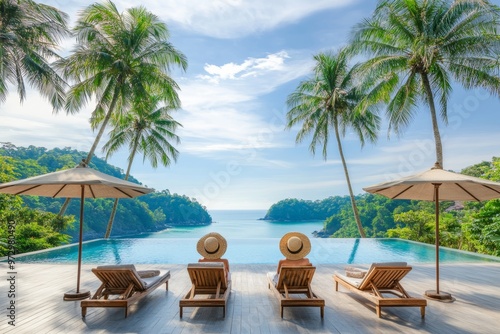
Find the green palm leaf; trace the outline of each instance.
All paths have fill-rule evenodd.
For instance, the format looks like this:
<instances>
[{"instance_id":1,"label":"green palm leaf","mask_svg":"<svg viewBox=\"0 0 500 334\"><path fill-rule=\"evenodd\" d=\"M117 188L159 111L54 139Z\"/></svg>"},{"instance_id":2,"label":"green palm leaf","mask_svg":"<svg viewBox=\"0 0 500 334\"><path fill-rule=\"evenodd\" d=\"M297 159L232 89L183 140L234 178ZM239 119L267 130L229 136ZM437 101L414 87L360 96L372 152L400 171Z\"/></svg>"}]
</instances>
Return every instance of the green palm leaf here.
<instances>
[{"instance_id":1,"label":"green palm leaf","mask_svg":"<svg viewBox=\"0 0 500 334\"><path fill-rule=\"evenodd\" d=\"M70 34L67 25L68 15L55 8L29 0L0 0L0 102L5 102L7 96L9 84L16 86L20 101L23 102L26 98L25 80L49 100L55 111L64 107L66 83L53 68L50 63L52 60L60 58L56 52L60 40Z\"/></svg>"},{"instance_id":2,"label":"green palm leaf","mask_svg":"<svg viewBox=\"0 0 500 334\"><path fill-rule=\"evenodd\" d=\"M377 85L377 81L383 82L387 114L390 124L389 128L400 134L415 118L420 101L427 104L431 115L436 145L436 160L443 165L442 147L435 104L435 98L439 103L439 116L446 125L448 100L452 90L452 80L468 89L481 87L494 94L500 95L500 81L498 60L500 55L500 38L497 31L500 21L499 8L488 1L470 0L380 0L372 16L354 27L351 38L350 54L365 54L369 59L360 67L371 84ZM398 76L397 82L387 80L392 75Z\"/></svg>"},{"instance_id":3,"label":"green palm leaf","mask_svg":"<svg viewBox=\"0 0 500 334\"><path fill-rule=\"evenodd\" d=\"M86 163L89 163L109 121L114 114L126 115L133 106L152 95L157 96L160 102L173 108L179 108L180 102L177 92L179 87L171 77L169 71L173 65L185 70L187 66L186 57L168 42L169 34L167 26L155 15L142 7L129 8L121 14L110 0L88 6L80 14L73 30L78 44L70 56L58 63L66 78L74 82L68 93L66 108L68 113L78 112L90 101L97 101L91 116L92 129L99 129L93 144L86 159ZM64 213L67 201L59 213Z\"/></svg>"},{"instance_id":4,"label":"green palm leaf","mask_svg":"<svg viewBox=\"0 0 500 334\"><path fill-rule=\"evenodd\" d=\"M327 158L329 140L332 130L335 137L338 149L343 165L355 218L360 235L365 238L364 230L360 220L343 151L341 139L345 136L347 129L353 129L363 145L366 140L375 141L380 123L377 111L380 98L384 96L386 82L381 82L373 87L360 84L357 75L364 72L357 66L349 67L348 50L341 50L336 53L321 53L314 56L316 63L312 77L300 83L294 92L288 96L287 103L289 110L287 114L287 130L299 125L301 126L296 135L296 142L299 143L310 136L311 140L309 147L312 154L316 154L316 147L320 145L323 157Z\"/></svg>"}]
</instances>

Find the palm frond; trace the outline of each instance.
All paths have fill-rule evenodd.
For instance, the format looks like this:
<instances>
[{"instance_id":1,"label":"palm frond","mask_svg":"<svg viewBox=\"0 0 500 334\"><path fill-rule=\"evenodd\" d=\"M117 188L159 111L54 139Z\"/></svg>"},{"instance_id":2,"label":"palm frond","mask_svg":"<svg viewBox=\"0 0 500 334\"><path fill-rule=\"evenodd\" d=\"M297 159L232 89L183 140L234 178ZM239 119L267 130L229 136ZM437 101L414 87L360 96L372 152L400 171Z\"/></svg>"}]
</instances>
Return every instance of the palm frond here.
<instances>
[{"instance_id":1,"label":"palm frond","mask_svg":"<svg viewBox=\"0 0 500 334\"><path fill-rule=\"evenodd\" d=\"M407 127L415 115L416 111L415 107L417 103L418 95L418 90L417 77L415 73L412 73L407 79L399 88L390 102L387 107L387 113L390 125L389 130L393 129L398 135L401 131L401 129Z\"/></svg>"},{"instance_id":2,"label":"palm frond","mask_svg":"<svg viewBox=\"0 0 500 334\"><path fill-rule=\"evenodd\" d=\"M4 0L0 9L0 17L2 18L0 54L0 101L4 101L8 92L8 85L15 85L21 103L25 100L26 96L25 80L39 91L42 96L48 99L55 112L64 106L66 84L50 63L52 60L61 58L56 52L60 40L70 34L67 25L68 15L51 6L40 4L30 0Z\"/></svg>"}]
</instances>

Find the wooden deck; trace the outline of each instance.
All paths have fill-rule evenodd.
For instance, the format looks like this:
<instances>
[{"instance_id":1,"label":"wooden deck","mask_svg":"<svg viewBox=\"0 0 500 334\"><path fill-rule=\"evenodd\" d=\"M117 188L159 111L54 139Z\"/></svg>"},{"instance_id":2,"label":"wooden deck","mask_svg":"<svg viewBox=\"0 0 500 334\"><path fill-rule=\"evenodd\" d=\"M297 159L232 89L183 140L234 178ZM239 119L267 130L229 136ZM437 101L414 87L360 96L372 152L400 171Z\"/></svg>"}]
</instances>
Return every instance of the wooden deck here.
<instances>
[{"instance_id":1,"label":"wooden deck","mask_svg":"<svg viewBox=\"0 0 500 334\"><path fill-rule=\"evenodd\" d=\"M179 319L179 300L191 288L186 265L137 265L137 269L167 269L171 271L168 293L161 287L130 308L128 318L124 318L123 309L89 309L86 318L82 320L80 302L63 300L64 293L76 287L76 265L48 264L16 264L15 300L16 312L15 326L9 325L7 314L9 286L6 263L0 263L0 314L0 333L219 333L428 333L498 333L500 329L500 263L462 264L445 264L441 266L441 289L452 294L457 300L451 304L429 300L425 319L421 320L419 308L383 308L381 319L377 318L373 304L340 287L340 292L335 292L332 274L336 271L343 271L343 265L317 265L312 287L326 302L324 321L316 308L287 308L281 320L278 300L268 288L266 272L275 270L274 265L245 265L231 264L232 274L232 290L224 319L220 308L185 308L183 319ZM434 266L430 265L413 265L413 269L401 283L411 295L421 296L425 290L435 289ZM82 270L82 288L89 289L94 292L100 283L91 272L92 265L83 265Z\"/></svg>"}]
</instances>

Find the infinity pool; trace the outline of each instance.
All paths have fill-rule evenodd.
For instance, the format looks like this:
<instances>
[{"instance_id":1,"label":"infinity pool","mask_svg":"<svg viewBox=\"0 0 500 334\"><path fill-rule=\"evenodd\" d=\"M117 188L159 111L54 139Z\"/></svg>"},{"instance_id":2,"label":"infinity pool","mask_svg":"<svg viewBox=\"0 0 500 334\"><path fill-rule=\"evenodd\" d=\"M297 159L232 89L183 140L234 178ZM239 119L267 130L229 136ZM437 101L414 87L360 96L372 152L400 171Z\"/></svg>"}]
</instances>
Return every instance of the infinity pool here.
<instances>
[{"instance_id":1,"label":"infinity pool","mask_svg":"<svg viewBox=\"0 0 500 334\"><path fill-rule=\"evenodd\" d=\"M435 263L435 246L398 239L331 239L311 238L312 250L308 257L313 264L368 264L373 262L404 261L411 263ZM91 264L119 264L124 263L147 264L182 264L196 261L200 257L196 250L196 244L199 238L124 238L118 239L99 240L85 243L83 247L82 263ZM227 253L223 256L229 259L232 264L270 264L277 263L282 257L278 247L280 238L234 238L228 240ZM16 255L16 262L77 263L77 245L72 245L26 255ZM473 253L441 248L440 253L440 259L441 263L462 262L500 261L499 257L484 256Z\"/></svg>"}]
</instances>

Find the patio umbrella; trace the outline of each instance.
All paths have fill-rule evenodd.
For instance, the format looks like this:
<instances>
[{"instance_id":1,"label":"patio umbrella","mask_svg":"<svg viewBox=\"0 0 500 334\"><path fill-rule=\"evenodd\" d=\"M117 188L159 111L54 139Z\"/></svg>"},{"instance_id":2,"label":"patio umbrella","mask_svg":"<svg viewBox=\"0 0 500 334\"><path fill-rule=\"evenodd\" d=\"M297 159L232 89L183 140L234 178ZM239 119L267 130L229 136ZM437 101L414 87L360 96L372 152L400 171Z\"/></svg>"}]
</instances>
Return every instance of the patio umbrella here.
<instances>
[{"instance_id":1,"label":"patio umbrella","mask_svg":"<svg viewBox=\"0 0 500 334\"><path fill-rule=\"evenodd\" d=\"M131 198L152 192L153 190L134 183L105 174L88 167L82 162L80 165L74 168L1 184L0 185L0 193L19 195L29 195L66 198L81 198L80 213L79 242L78 259L77 284L75 291L65 293L64 300L75 300L88 298L90 295L90 291L80 291L80 279L82 248L84 202L85 198Z\"/></svg>"},{"instance_id":2,"label":"patio umbrella","mask_svg":"<svg viewBox=\"0 0 500 334\"><path fill-rule=\"evenodd\" d=\"M436 268L436 290L429 290L424 293L430 298L444 300L448 300L452 299L450 294L439 290L439 200L466 201L482 201L500 198L500 183L443 170L437 162L434 167L422 173L407 177L398 180L386 182L371 186L363 189L368 192L385 196L392 199L405 199L435 201L435 224Z\"/></svg>"}]
</instances>

